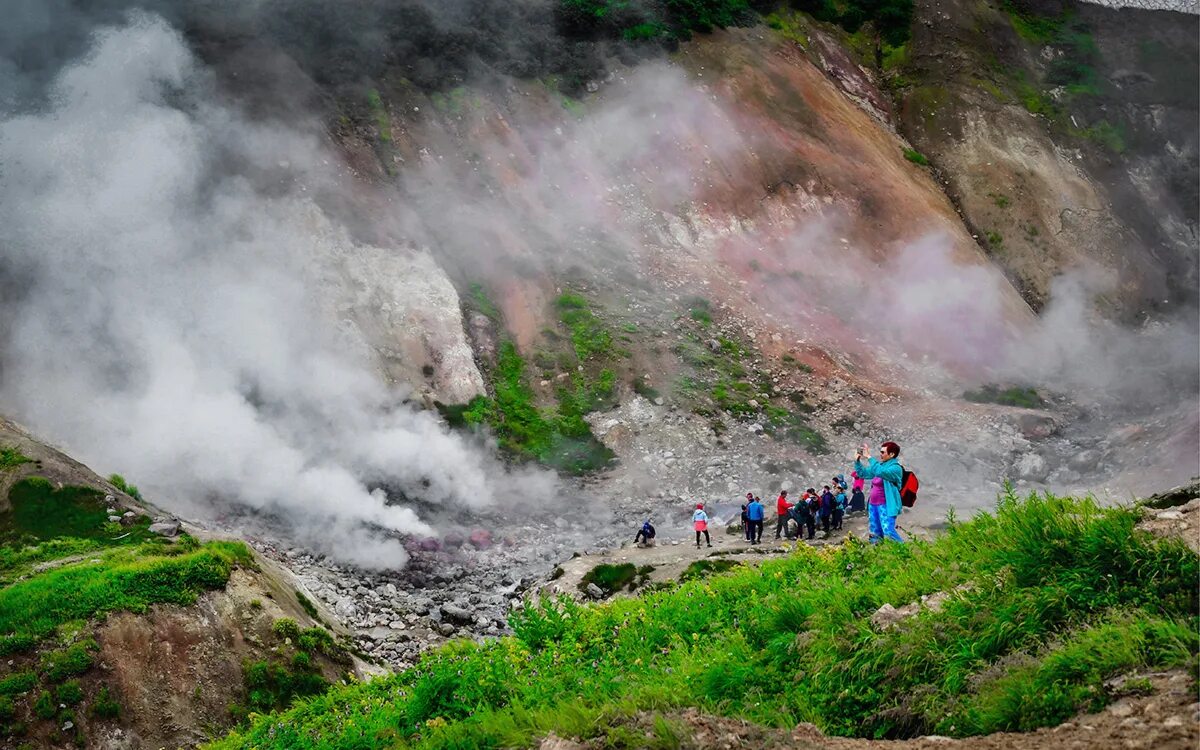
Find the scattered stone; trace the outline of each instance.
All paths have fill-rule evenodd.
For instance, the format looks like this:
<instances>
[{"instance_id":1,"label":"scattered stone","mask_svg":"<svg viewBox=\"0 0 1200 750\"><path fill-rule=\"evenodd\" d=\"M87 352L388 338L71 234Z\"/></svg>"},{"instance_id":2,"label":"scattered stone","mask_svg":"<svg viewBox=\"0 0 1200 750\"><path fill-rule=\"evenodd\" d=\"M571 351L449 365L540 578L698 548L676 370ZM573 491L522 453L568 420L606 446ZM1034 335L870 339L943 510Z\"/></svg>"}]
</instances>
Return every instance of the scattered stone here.
<instances>
[{"instance_id":1,"label":"scattered stone","mask_svg":"<svg viewBox=\"0 0 1200 750\"><path fill-rule=\"evenodd\" d=\"M448 603L441 606L440 609L442 616L452 621L467 624L471 623L474 618L474 614L470 610L455 604Z\"/></svg>"},{"instance_id":2,"label":"scattered stone","mask_svg":"<svg viewBox=\"0 0 1200 750\"><path fill-rule=\"evenodd\" d=\"M1049 472L1048 464L1042 456L1033 452L1029 452L1020 456L1015 464L1014 468L1019 478L1037 482L1044 481Z\"/></svg>"},{"instance_id":3,"label":"scattered stone","mask_svg":"<svg viewBox=\"0 0 1200 750\"><path fill-rule=\"evenodd\" d=\"M166 537L173 537L178 534L181 524L177 521L165 521L151 524L148 529L151 533Z\"/></svg>"},{"instance_id":4,"label":"scattered stone","mask_svg":"<svg viewBox=\"0 0 1200 750\"><path fill-rule=\"evenodd\" d=\"M594 583L588 583L586 590L589 596L594 599L599 600L604 599L605 597L603 590Z\"/></svg>"}]
</instances>

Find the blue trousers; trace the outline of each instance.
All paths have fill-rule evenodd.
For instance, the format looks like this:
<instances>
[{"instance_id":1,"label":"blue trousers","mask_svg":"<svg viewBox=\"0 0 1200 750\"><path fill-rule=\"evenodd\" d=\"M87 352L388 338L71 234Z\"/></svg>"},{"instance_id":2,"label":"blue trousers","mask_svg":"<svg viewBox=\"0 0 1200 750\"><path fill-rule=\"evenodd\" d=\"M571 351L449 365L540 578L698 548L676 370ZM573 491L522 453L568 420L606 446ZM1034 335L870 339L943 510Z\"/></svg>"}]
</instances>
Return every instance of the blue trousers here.
<instances>
[{"instance_id":1,"label":"blue trousers","mask_svg":"<svg viewBox=\"0 0 1200 750\"><path fill-rule=\"evenodd\" d=\"M886 514L886 505L868 505L870 542L877 543L886 538L902 543L904 542L903 538L899 535L896 529L896 517Z\"/></svg>"}]
</instances>

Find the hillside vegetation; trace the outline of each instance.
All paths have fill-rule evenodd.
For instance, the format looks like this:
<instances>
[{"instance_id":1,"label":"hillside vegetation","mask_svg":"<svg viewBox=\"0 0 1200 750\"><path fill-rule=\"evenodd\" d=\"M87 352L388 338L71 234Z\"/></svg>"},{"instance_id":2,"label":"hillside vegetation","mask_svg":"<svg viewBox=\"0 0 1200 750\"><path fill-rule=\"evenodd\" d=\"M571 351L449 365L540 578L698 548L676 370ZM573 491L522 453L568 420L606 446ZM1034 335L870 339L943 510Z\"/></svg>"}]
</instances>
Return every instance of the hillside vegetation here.
<instances>
[{"instance_id":1,"label":"hillside vegetation","mask_svg":"<svg viewBox=\"0 0 1200 750\"><path fill-rule=\"evenodd\" d=\"M510 618L516 636L479 644L461 641L429 653L411 670L299 702L286 713L267 715L210 747L215 748L488 748L528 746L547 732L579 737L606 737L614 747L671 746L670 728L633 734L624 725L633 713L690 707L780 728L811 721L829 734L896 738L930 732L960 736L1049 725L1112 700L1104 680L1136 669L1186 666L1195 672L1198 650L1197 557L1178 539L1158 539L1136 530L1137 509L1099 507L1094 501L1035 494L1025 499L1003 496L994 514L951 525L936 541L874 547L855 542L820 550L803 546L785 559L688 582L636 598L585 607L564 599L529 607ZM941 591L944 600L887 629L872 625L871 616L884 604L900 606Z\"/></svg>"}]
</instances>

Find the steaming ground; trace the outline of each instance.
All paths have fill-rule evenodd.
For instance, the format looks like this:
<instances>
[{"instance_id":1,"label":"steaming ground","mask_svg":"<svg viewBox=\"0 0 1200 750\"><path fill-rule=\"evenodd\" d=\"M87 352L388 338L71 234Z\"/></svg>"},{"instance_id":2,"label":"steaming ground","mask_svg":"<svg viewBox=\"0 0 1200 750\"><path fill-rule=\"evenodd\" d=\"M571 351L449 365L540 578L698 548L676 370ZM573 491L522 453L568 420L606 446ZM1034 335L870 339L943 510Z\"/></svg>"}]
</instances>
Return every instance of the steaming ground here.
<instances>
[{"instance_id":1,"label":"steaming ground","mask_svg":"<svg viewBox=\"0 0 1200 750\"><path fill-rule=\"evenodd\" d=\"M126 25L97 30L88 54L58 74L42 111L6 116L0 126L0 241L5 249L6 322L0 403L101 470L134 476L158 503L183 515L206 517L229 503L278 519L289 534L317 550L366 567L399 567L407 556L394 534L432 535L433 529L384 485L433 505L465 509L548 497L555 483L544 473L509 474L486 449L450 435L432 414L415 410L382 385L366 361L315 308L307 265L327 253L328 221L307 195L335 177L322 167L330 158L314 135L275 123L252 123L218 102L210 80L177 32L156 16L134 14Z\"/></svg>"}]
</instances>

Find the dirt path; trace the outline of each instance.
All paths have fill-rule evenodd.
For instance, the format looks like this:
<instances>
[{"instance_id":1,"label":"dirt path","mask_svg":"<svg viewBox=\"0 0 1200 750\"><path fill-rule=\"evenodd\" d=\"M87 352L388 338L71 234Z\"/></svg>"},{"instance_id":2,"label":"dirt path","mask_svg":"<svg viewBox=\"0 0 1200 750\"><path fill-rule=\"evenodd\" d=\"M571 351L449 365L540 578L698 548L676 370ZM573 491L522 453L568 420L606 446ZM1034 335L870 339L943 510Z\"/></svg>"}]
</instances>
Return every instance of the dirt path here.
<instances>
[{"instance_id":1,"label":"dirt path","mask_svg":"<svg viewBox=\"0 0 1200 750\"><path fill-rule=\"evenodd\" d=\"M1138 675L1149 678L1154 687L1153 694L1121 699L1099 713L1082 715L1059 726L1026 733L1002 733L963 739L929 736L908 740L873 740L827 737L810 724L803 724L790 731L768 728L736 720L716 717L691 709L663 716L677 731L680 750L769 750L787 748L802 750L1068 750L1087 748L1107 748L1169 750L1195 750L1200 744L1200 707L1189 676L1184 671ZM613 746L604 740L580 742L552 736L542 741L538 750L596 750ZM656 715L640 714L630 722L632 728L653 737Z\"/></svg>"},{"instance_id":2,"label":"dirt path","mask_svg":"<svg viewBox=\"0 0 1200 750\"><path fill-rule=\"evenodd\" d=\"M676 580L694 561L711 558L732 560L743 564L754 565L795 549L796 542L774 539L774 518L765 529L761 545L750 546L740 534L728 534L724 528L713 528L710 532L712 547L696 547L693 538L665 538L662 533L654 547L639 548L630 541L620 548L595 554L580 555L560 564L562 574L541 586L537 591L538 596L554 596L561 594L579 595L578 585L589 571L599 564L621 565L628 562L639 568L653 566L646 583ZM865 514L845 519L843 530L824 538L818 528L817 538L807 543L816 546L839 544L848 536L867 537L867 522ZM637 590L620 592L616 596L636 596Z\"/></svg>"}]
</instances>

